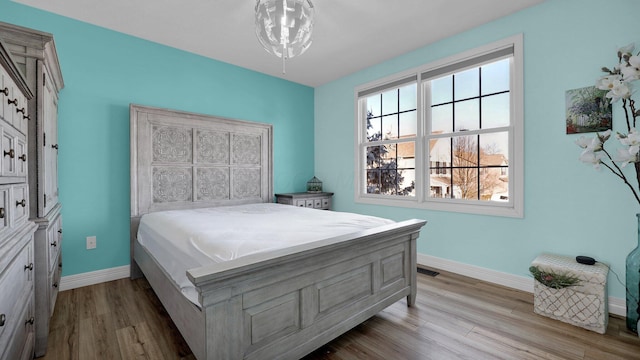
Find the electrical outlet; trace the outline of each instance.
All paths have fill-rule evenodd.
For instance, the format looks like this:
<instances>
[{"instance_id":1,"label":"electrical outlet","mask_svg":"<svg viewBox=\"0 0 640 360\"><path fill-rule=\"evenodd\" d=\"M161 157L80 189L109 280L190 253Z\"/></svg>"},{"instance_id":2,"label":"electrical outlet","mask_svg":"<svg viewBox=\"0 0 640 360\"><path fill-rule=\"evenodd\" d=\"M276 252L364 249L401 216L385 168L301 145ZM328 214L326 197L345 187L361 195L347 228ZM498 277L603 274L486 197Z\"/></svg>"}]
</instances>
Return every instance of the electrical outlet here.
<instances>
[{"instance_id":1,"label":"electrical outlet","mask_svg":"<svg viewBox=\"0 0 640 360\"><path fill-rule=\"evenodd\" d=\"M97 241L96 236L89 236L87 237L86 238L86 249L95 249L97 245Z\"/></svg>"}]
</instances>

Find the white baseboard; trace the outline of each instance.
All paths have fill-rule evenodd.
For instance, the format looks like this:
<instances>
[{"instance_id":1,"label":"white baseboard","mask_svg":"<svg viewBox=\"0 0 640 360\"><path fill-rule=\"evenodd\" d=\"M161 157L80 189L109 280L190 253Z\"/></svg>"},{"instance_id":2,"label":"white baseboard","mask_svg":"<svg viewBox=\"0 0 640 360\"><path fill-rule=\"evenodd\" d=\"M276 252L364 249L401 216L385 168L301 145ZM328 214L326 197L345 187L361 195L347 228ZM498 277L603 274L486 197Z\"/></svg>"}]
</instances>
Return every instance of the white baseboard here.
<instances>
[{"instance_id":1,"label":"white baseboard","mask_svg":"<svg viewBox=\"0 0 640 360\"><path fill-rule=\"evenodd\" d=\"M420 265L450 272L477 279L500 285L527 292L533 293L534 283L533 278L514 275L489 269L423 254L417 253L417 263ZM625 317L626 315L626 303L625 299L610 297L608 299L608 307L609 313Z\"/></svg>"},{"instance_id":2,"label":"white baseboard","mask_svg":"<svg viewBox=\"0 0 640 360\"><path fill-rule=\"evenodd\" d=\"M130 277L130 266L128 265L123 266L111 268L90 272L67 276L63 276L60 281L60 291L68 290L110 281Z\"/></svg>"}]
</instances>

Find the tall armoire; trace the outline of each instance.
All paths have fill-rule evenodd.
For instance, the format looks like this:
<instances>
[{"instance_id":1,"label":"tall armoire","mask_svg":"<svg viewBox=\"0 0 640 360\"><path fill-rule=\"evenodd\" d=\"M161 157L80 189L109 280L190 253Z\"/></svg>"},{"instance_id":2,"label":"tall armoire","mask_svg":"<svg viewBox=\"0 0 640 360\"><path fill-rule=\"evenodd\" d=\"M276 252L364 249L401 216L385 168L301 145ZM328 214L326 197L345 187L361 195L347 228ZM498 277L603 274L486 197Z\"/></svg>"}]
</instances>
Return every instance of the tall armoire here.
<instances>
[{"instance_id":1,"label":"tall armoire","mask_svg":"<svg viewBox=\"0 0 640 360\"><path fill-rule=\"evenodd\" d=\"M28 135L28 122L33 113L27 102L33 95L6 45L0 40L0 360L25 360L33 358L34 340L34 278L33 237L37 226L29 220L28 149L30 142Z\"/></svg>"},{"instance_id":2,"label":"tall armoire","mask_svg":"<svg viewBox=\"0 0 640 360\"><path fill-rule=\"evenodd\" d=\"M58 199L58 177L57 160L59 148L57 134L58 93L64 85L53 36L48 33L0 22L0 38L4 41L34 94L28 105L30 110L31 119L28 123L29 143L28 148L29 195L30 219L38 225L34 238L34 281L35 303L35 356L42 356L46 352L49 329L49 322L53 312L58 291L62 266L61 246L62 234L61 204Z\"/></svg>"}]
</instances>

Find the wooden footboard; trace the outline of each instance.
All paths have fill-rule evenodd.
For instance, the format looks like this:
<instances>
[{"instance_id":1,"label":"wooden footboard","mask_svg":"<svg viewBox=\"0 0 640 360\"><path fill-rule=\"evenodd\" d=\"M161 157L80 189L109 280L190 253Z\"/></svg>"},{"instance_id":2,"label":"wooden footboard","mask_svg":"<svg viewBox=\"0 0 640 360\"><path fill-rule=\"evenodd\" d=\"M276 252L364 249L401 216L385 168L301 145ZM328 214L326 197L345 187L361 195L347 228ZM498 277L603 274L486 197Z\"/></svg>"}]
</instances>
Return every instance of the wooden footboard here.
<instances>
[{"instance_id":1,"label":"wooden footboard","mask_svg":"<svg viewBox=\"0 0 640 360\"><path fill-rule=\"evenodd\" d=\"M205 318L206 346L202 351L191 349L197 354L205 354L204 359L298 359L347 331L403 297L407 298L408 305L414 304L416 293L416 240L425 220L410 220L362 232L239 259L232 261L190 270L187 275L199 290Z\"/></svg>"}]
</instances>

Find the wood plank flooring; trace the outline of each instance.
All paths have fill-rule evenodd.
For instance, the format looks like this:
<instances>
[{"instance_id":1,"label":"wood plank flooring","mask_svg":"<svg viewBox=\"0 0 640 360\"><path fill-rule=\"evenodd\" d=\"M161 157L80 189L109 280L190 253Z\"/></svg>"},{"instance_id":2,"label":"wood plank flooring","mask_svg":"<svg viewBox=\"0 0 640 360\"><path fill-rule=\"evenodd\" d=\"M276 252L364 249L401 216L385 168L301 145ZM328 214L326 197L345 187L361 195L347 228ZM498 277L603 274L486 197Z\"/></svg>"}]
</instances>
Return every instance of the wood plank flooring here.
<instances>
[{"instance_id":1,"label":"wood plank flooring","mask_svg":"<svg viewBox=\"0 0 640 360\"><path fill-rule=\"evenodd\" d=\"M534 314L533 295L442 271L436 278L418 273L418 293L416 306L408 308L404 300L395 304L304 358L308 360L444 359L583 359L587 360L640 359L640 338L627 330L623 319L611 316L606 334L602 335ZM48 351L43 360L58 359L124 359L195 359L190 350L145 280L121 280L60 292L51 324Z\"/></svg>"}]
</instances>

